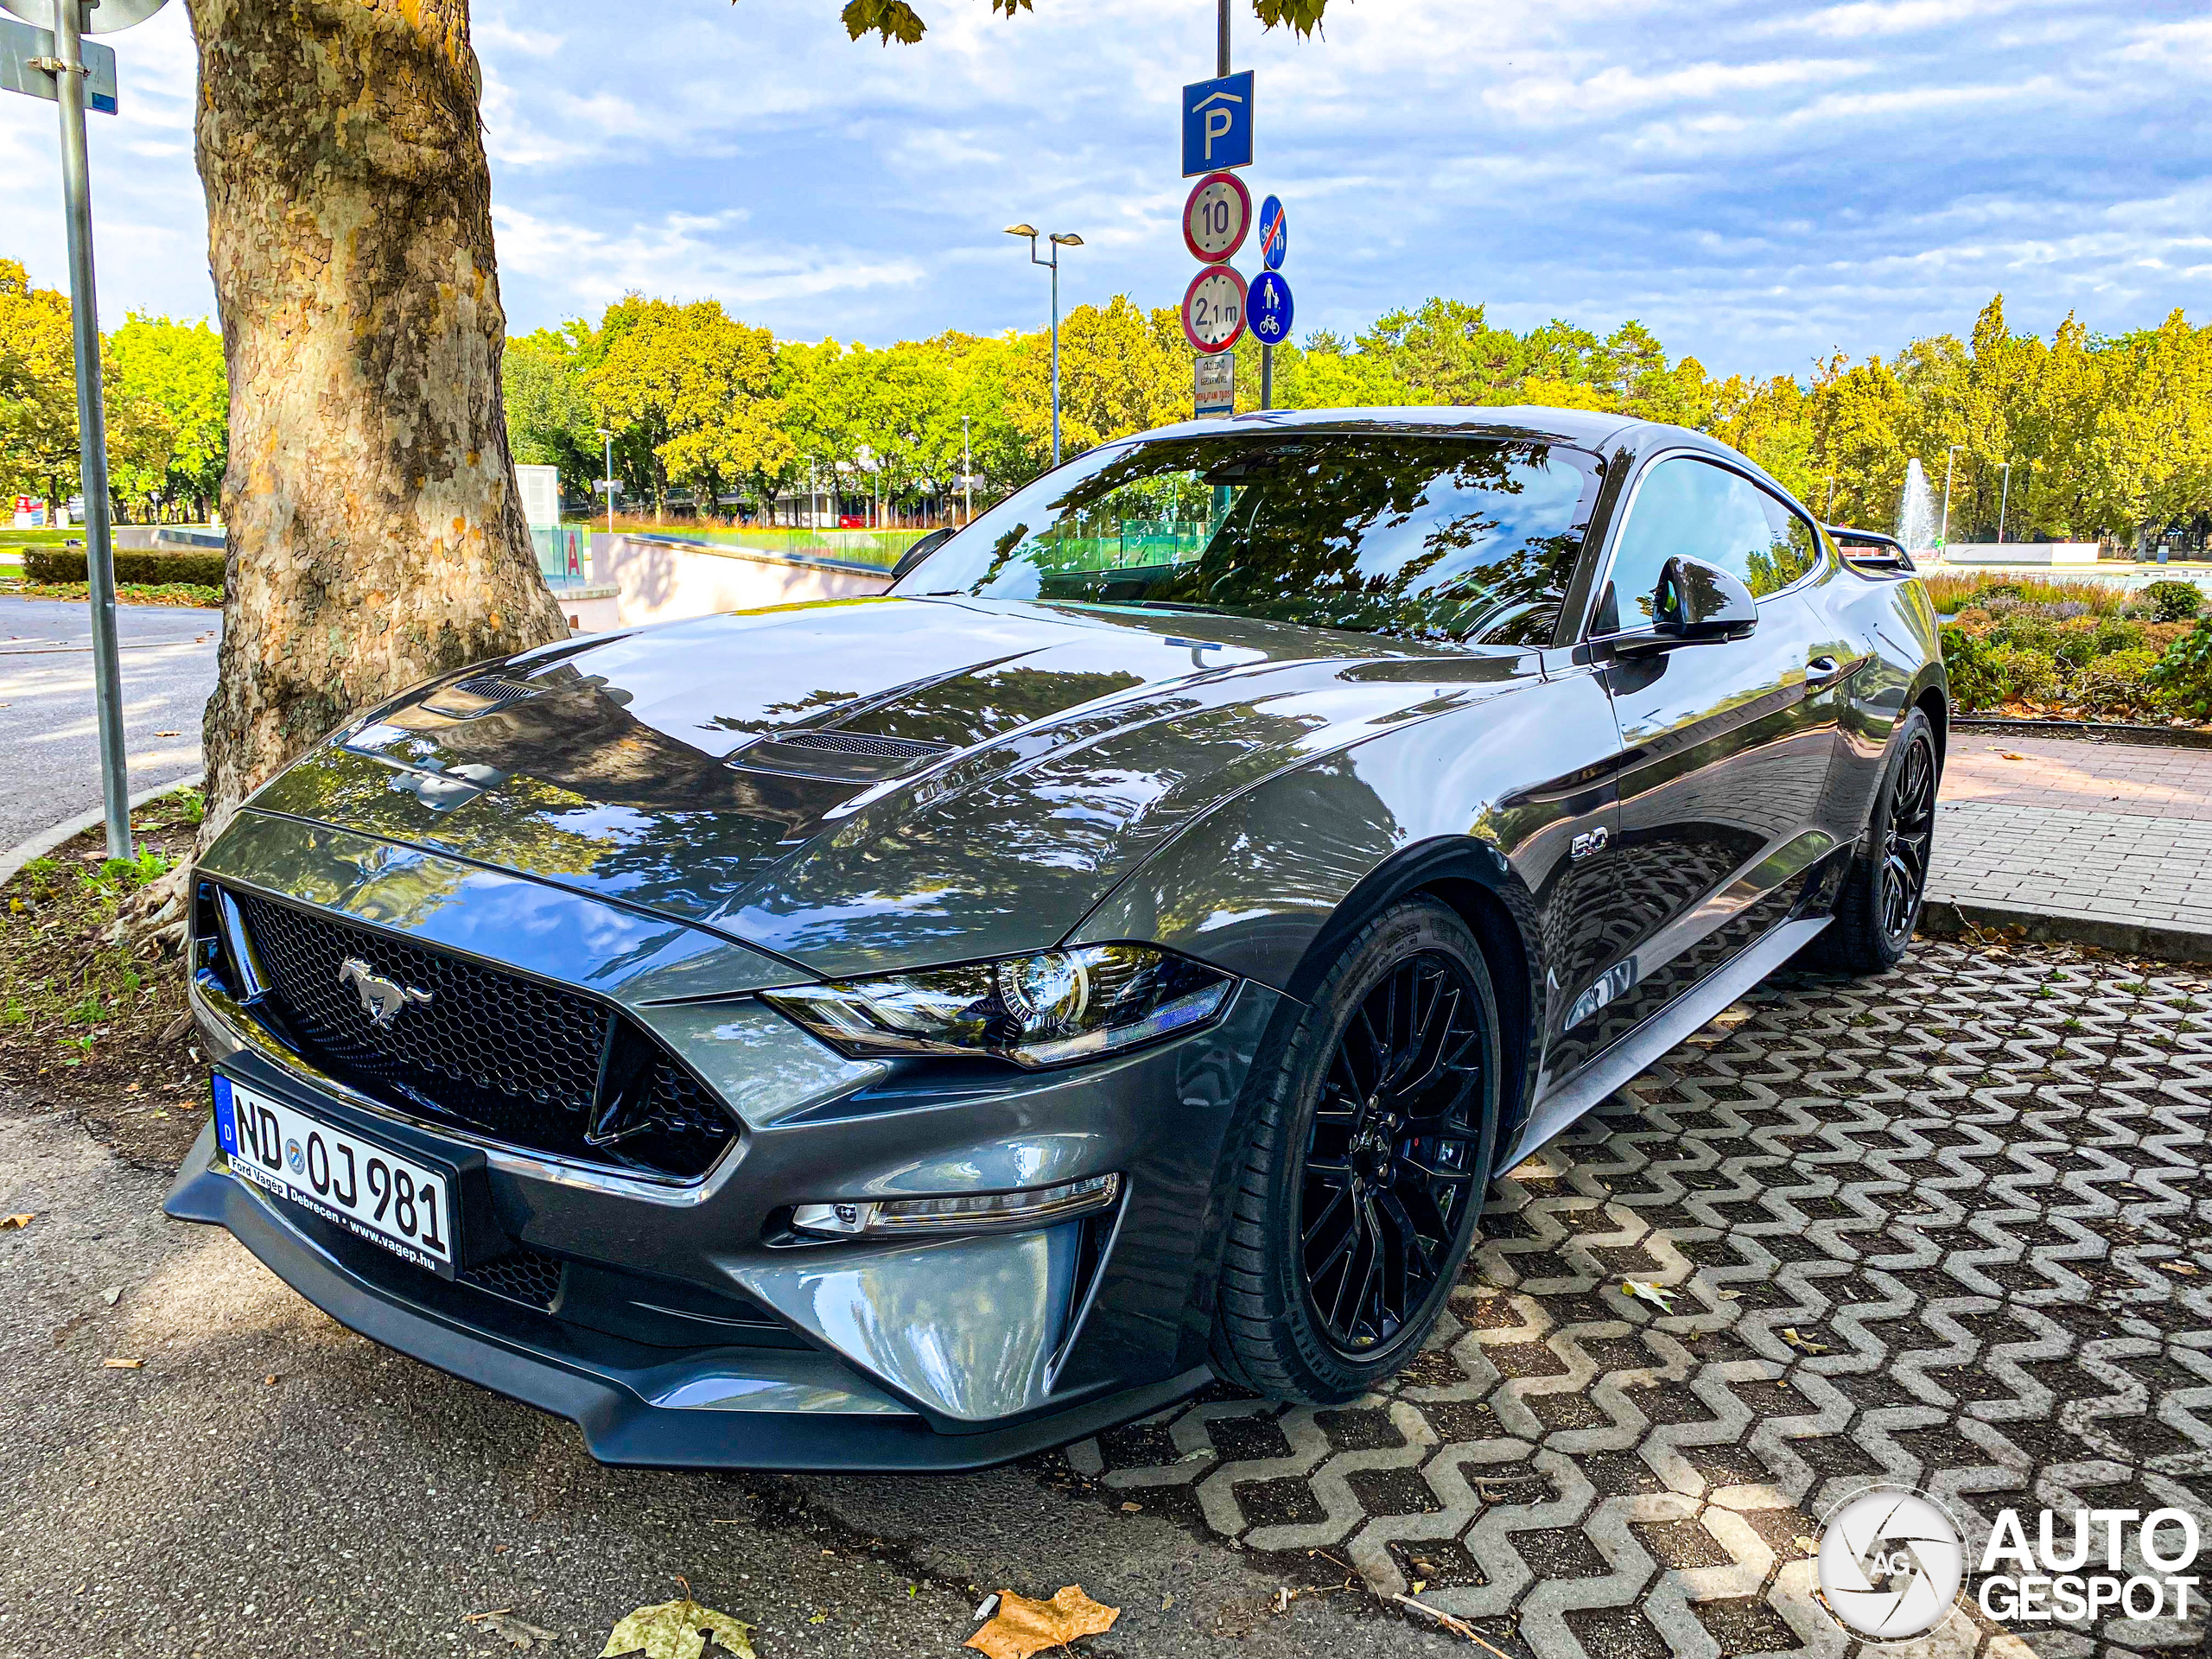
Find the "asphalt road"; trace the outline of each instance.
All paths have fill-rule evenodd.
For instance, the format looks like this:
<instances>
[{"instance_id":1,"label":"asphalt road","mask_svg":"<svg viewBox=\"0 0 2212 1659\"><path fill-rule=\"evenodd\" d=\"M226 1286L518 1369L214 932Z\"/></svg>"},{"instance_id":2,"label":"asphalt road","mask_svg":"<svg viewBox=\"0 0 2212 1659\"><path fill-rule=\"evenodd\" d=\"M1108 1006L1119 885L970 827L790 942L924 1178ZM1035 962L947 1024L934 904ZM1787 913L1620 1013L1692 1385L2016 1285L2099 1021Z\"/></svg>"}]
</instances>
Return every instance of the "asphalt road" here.
<instances>
[{"instance_id":1,"label":"asphalt road","mask_svg":"<svg viewBox=\"0 0 2212 1659\"><path fill-rule=\"evenodd\" d=\"M0 596L0 753L8 758L0 772L0 851L99 805L100 791L87 604ZM190 775L200 768L201 712L215 682L220 613L200 608L120 606L120 661L131 793Z\"/></svg>"},{"instance_id":2,"label":"asphalt road","mask_svg":"<svg viewBox=\"0 0 2212 1659\"><path fill-rule=\"evenodd\" d=\"M444 1376L346 1332L268 1274L226 1235L162 1217L162 1177L124 1166L60 1116L23 1114L0 1099L0 1210L35 1218L0 1238L0 1655L412 1656L516 1652L467 1616L500 1609L556 1637L532 1655L597 1656L613 1622L637 1605L671 1599L683 1573L701 1601L756 1624L761 1657L958 1656L982 1586L1044 1598L1069 1583L1123 1611L1117 1629L1089 1646L1092 1656L1414 1656L1465 1648L1374 1613L1363 1597L1300 1599L1272 1615L1275 1584L1236 1551L1114 1497L1065 1496L1018 1469L957 1478L791 1480L609 1470L589 1460L571 1426ZM142 1369L106 1369L108 1358L143 1359Z\"/></svg>"}]
</instances>

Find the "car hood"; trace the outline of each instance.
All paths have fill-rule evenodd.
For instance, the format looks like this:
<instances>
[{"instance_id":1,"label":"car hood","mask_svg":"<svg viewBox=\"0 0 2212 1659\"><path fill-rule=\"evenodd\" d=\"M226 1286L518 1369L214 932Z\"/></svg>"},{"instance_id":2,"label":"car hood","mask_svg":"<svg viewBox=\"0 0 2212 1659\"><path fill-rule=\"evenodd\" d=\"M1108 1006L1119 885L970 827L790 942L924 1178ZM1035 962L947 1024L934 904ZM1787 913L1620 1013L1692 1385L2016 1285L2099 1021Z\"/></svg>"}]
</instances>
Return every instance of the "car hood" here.
<instances>
[{"instance_id":1,"label":"car hood","mask_svg":"<svg viewBox=\"0 0 2212 1659\"><path fill-rule=\"evenodd\" d=\"M1534 652L1444 647L1212 615L956 599L889 597L811 603L705 618L546 648L439 682L345 728L264 787L251 805L435 850L706 926L830 976L995 955L1056 944L1141 860L1220 801L1281 770L1535 677Z\"/></svg>"}]
</instances>

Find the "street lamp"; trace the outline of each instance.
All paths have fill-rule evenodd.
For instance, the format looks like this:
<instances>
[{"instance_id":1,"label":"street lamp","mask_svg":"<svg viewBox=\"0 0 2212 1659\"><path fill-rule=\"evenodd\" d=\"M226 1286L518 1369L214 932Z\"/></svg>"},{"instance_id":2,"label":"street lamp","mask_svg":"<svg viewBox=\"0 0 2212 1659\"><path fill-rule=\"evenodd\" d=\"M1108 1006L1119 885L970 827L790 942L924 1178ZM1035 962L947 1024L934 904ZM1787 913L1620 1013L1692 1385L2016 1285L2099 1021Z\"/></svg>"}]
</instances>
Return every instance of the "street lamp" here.
<instances>
[{"instance_id":1,"label":"street lamp","mask_svg":"<svg viewBox=\"0 0 2212 1659\"><path fill-rule=\"evenodd\" d=\"M2009 474L2011 464L2008 461L2001 464L2003 474L2003 483L2000 499L2000 513L1997 531L1997 543L2003 544L2006 508L2009 499Z\"/></svg>"},{"instance_id":2,"label":"street lamp","mask_svg":"<svg viewBox=\"0 0 2212 1659\"><path fill-rule=\"evenodd\" d=\"M610 429L601 428L596 430L605 442L605 462L601 486L606 493L607 504L607 532L611 539L614 533L614 483L612 469L611 448L613 434ZM613 557L613 550L610 544L609 557Z\"/></svg>"},{"instance_id":3,"label":"street lamp","mask_svg":"<svg viewBox=\"0 0 2212 1659\"><path fill-rule=\"evenodd\" d=\"M1052 413L1052 463L1057 467L1061 459L1059 353L1058 333L1058 273L1059 249L1083 245L1083 238L1076 233L1052 233L1047 239L1053 248L1050 259L1039 259L1035 244L1040 232L1026 223L1007 226L1004 233L1028 238L1031 263L1051 270Z\"/></svg>"},{"instance_id":4,"label":"street lamp","mask_svg":"<svg viewBox=\"0 0 2212 1659\"><path fill-rule=\"evenodd\" d=\"M1941 529L1939 532L1939 547L1948 548L1948 506L1952 486L1954 464L1956 452L1964 445L1955 443L1948 447L1946 454L1946 480Z\"/></svg>"},{"instance_id":5,"label":"street lamp","mask_svg":"<svg viewBox=\"0 0 2212 1659\"><path fill-rule=\"evenodd\" d=\"M969 441L969 416L964 414L962 417L963 437L963 484L965 504L963 522L972 522L972 461Z\"/></svg>"}]
</instances>

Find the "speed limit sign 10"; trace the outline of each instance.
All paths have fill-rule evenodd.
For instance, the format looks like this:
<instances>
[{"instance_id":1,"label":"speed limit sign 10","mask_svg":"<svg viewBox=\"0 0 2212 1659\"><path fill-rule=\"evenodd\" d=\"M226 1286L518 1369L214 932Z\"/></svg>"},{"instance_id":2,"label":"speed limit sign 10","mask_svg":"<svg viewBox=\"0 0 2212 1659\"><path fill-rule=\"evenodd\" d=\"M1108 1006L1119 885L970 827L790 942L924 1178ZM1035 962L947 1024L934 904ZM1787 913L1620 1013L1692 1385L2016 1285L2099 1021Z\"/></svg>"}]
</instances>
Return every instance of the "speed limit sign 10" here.
<instances>
[{"instance_id":1,"label":"speed limit sign 10","mask_svg":"<svg viewBox=\"0 0 2212 1659\"><path fill-rule=\"evenodd\" d=\"M1230 350L1245 329L1247 287L1239 272L1227 265L1211 265L1200 270L1187 289L1181 308L1181 321L1187 340L1198 353L1211 354Z\"/></svg>"},{"instance_id":2,"label":"speed limit sign 10","mask_svg":"<svg viewBox=\"0 0 2212 1659\"><path fill-rule=\"evenodd\" d=\"M1245 239L1253 216L1249 193L1242 181L1233 173L1219 170L1199 180L1186 200L1184 226L1187 248L1196 258L1210 264L1232 257Z\"/></svg>"}]
</instances>

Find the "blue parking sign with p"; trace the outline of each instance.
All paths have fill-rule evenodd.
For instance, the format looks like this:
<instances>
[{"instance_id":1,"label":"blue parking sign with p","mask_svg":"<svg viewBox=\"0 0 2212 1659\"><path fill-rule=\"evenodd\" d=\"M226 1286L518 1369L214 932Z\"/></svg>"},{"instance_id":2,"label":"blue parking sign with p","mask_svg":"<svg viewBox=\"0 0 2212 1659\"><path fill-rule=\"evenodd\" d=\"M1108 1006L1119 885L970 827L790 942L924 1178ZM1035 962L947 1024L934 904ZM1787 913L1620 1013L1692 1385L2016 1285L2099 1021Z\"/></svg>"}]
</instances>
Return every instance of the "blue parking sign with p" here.
<instances>
[{"instance_id":1,"label":"blue parking sign with p","mask_svg":"<svg viewBox=\"0 0 2212 1659\"><path fill-rule=\"evenodd\" d=\"M1250 166L1253 154L1252 117L1254 71L1248 71L1185 86L1183 91L1183 175L1188 177L1219 169Z\"/></svg>"}]
</instances>

